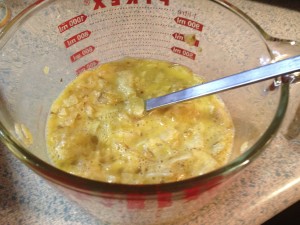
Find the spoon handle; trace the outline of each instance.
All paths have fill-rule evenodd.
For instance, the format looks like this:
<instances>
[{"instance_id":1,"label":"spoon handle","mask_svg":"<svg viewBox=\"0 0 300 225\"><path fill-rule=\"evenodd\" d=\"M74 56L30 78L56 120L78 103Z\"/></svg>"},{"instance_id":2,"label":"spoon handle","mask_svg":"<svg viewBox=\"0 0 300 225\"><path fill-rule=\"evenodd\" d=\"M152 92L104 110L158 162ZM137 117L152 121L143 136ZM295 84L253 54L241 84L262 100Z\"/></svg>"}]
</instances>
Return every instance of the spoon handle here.
<instances>
[{"instance_id":1,"label":"spoon handle","mask_svg":"<svg viewBox=\"0 0 300 225\"><path fill-rule=\"evenodd\" d=\"M162 96L155 98L149 99L145 101L145 105L146 111L149 111L161 107L185 101L194 99L199 97L208 95L235 88L254 83L284 75L298 71L300 71L300 55L295 57L290 58L270 64L246 71L219 79L202 84L198 85Z\"/></svg>"}]
</instances>

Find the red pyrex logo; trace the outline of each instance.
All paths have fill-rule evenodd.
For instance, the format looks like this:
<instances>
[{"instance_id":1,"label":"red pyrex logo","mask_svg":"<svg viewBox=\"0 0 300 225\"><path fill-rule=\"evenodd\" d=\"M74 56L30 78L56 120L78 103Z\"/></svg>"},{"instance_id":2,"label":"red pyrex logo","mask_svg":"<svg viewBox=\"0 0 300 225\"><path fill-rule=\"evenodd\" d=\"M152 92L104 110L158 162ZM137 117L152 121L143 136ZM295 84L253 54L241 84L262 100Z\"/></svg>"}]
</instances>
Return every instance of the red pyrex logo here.
<instances>
[{"instance_id":1,"label":"red pyrex logo","mask_svg":"<svg viewBox=\"0 0 300 225\"><path fill-rule=\"evenodd\" d=\"M98 10L100 8L106 8L108 4L109 5L114 6L118 6L122 4L121 1L122 0L94 0L95 3L94 10ZM158 1L162 2L165 6L169 6L169 0L127 0L125 4L129 5L132 4L139 4L139 2L144 1L146 1L146 4L152 4L152 1Z\"/></svg>"}]
</instances>

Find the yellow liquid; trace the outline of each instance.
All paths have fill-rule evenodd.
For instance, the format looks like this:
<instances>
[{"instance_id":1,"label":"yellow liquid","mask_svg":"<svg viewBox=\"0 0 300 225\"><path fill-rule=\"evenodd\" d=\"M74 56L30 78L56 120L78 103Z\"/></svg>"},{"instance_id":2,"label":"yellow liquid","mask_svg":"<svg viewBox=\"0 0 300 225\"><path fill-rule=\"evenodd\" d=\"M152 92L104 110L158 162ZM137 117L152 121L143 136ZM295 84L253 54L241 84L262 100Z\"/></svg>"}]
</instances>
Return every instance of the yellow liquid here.
<instances>
[{"instance_id":1,"label":"yellow liquid","mask_svg":"<svg viewBox=\"0 0 300 225\"><path fill-rule=\"evenodd\" d=\"M149 113L144 112L144 100L150 98L162 95L204 82L201 78L185 67L158 60L138 59L129 58L105 64L94 70L85 72L70 83L52 105L47 125L47 144L50 157L55 165L59 168L70 173L90 179L113 183L144 184L163 183L177 181L204 174L226 164L231 154L234 133L234 129L231 118L224 104L217 96L213 95L155 110Z\"/></svg>"}]
</instances>

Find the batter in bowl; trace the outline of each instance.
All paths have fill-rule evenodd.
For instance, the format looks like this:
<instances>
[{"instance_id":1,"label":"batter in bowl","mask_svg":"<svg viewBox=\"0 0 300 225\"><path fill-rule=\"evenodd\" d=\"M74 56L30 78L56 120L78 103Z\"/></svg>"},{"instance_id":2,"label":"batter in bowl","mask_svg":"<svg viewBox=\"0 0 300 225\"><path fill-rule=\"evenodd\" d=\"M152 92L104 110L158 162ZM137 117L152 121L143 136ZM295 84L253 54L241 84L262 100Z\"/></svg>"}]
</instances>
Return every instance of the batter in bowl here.
<instances>
[{"instance_id":1,"label":"batter in bowl","mask_svg":"<svg viewBox=\"0 0 300 225\"><path fill-rule=\"evenodd\" d=\"M155 110L148 113L144 111L144 100L162 95L201 83L203 79L184 66L163 61L144 59L127 58L122 60L104 64L92 71L84 72L71 82L54 102L51 108L46 131L49 156L57 167L72 174L95 180L114 183L135 184L149 184L173 182L204 174L226 164L231 154L234 135L234 129L231 117L222 100L218 96L213 95Z\"/></svg>"}]
</instances>

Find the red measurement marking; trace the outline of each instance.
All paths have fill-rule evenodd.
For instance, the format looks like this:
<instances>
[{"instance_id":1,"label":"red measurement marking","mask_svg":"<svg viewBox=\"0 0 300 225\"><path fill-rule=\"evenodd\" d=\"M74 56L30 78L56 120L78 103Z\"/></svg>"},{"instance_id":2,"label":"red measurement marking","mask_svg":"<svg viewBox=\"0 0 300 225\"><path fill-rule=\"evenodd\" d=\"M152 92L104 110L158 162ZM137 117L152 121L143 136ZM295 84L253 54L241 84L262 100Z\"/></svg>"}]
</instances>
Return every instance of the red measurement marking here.
<instances>
[{"instance_id":1,"label":"red measurement marking","mask_svg":"<svg viewBox=\"0 0 300 225\"><path fill-rule=\"evenodd\" d=\"M183 192L185 192L185 196L184 198L188 201L194 200L197 199L197 198L200 194L200 189L198 187L194 188L188 189Z\"/></svg>"},{"instance_id":2,"label":"red measurement marking","mask_svg":"<svg viewBox=\"0 0 300 225\"><path fill-rule=\"evenodd\" d=\"M186 40L185 39L183 34L178 33L174 33L172 36L177 40L182 41Z\"/></svg>"},{"instance_id":3,"label":"red measurement marking","mask_svg":"<svg viewBox=\"0 0 300 225\"><path fill-rule=\"evenodd\" d=\"M99 61L97 60L93 60L95 61L92 61L76 70L76 74L78 75L85 71L93 68L97 66L98 64L99 66Z\"/></svg>"},{"instance_id":4,"label":"red measurement marking","mask_svg":"<svg viewBox=\"0 0 300 225\"><path fill-rule=\"evenodd\" d=\"M161 208L170 207L172 204L172 194L170 193L158 193L157 197L158 203L158 207Z\"/></svg>"},{"instance_id":5,"label":"red measurement marking","mask_svg":"<svg viewBox=\"0 0 300 225\"><path fill-rule=\"evenodd\" d=\"M186 26L199 31L202 31L203 27L203 25L201 23L187 19L188 18L179 17L177 17L174 19L176 23L181 25Z\"/></svg>"},{"instance_id":6,"label":"red measurement marking","mask_svg":"<svg viewBox=\"0 0 300 225\"><path fill-rule=\"evenodd\" d=\"M62 33L77 25L78 25L86 21L87 17L86 15L82 14L80 15L79 15L63 23L58 26L59 32Z\"/></svg>"},{"instance_id":7,"label":"red measurement marking","mask_svg":"<svg viewBox=\"0 0 300 225\"><path fill-rule=\"evenodd\" d=\"M73 45L87 38L91 35L91 31L87 30L85 31L84 31L70 38L64 42L66 48L68 48Z\"/></svg>"},{"instance_id":8,"label":"red measurement marking","mask_svg":"<svg viewBox=\"0 0 300 225\"><path fill-rule=\"evenodd\" d=\"M191 43L187 41L186 40L185 35L183 34L178 33L174 33L172 36L174 37L174 39L188 43L190 45L192 45L198 47L199 45L199 40L196 40Z\"/></svg>"},{"instance_id":9,"label":"red measurement marking","mask_svg":"<svg viewBox=\"0 0 300 225\"><path fill-rule=\"evenodd\" d=\"M177 54L184 56L193 60L195 60L196 56L196 54L187 50L177 47L176 48L175 46L171 48L172 51Z\"/></svg>"},{"instance_id":10,"label":"red measurement marking","mask_svg":"<svg viewBox=\"0 0 300 225\"><path fill-rule=\"evenodd\" d=\"M78 52L74 54L70 57L72 63L73 62L74 62L89 54L91 54L95 49L95 47L93 46L89 46L85 48Z\"/></svg>"},{"instance_id":11,"label":"red measurement marking","mask_svg":"<svg viewBox=\"0 0 300 225\"><path fill-rule=\"evenodd\" d=\"M137 194L128 194L127 201L127 208L130 209L144 209L145 207L145 197L143 195Z\"/></svg>"}]
</instances>

